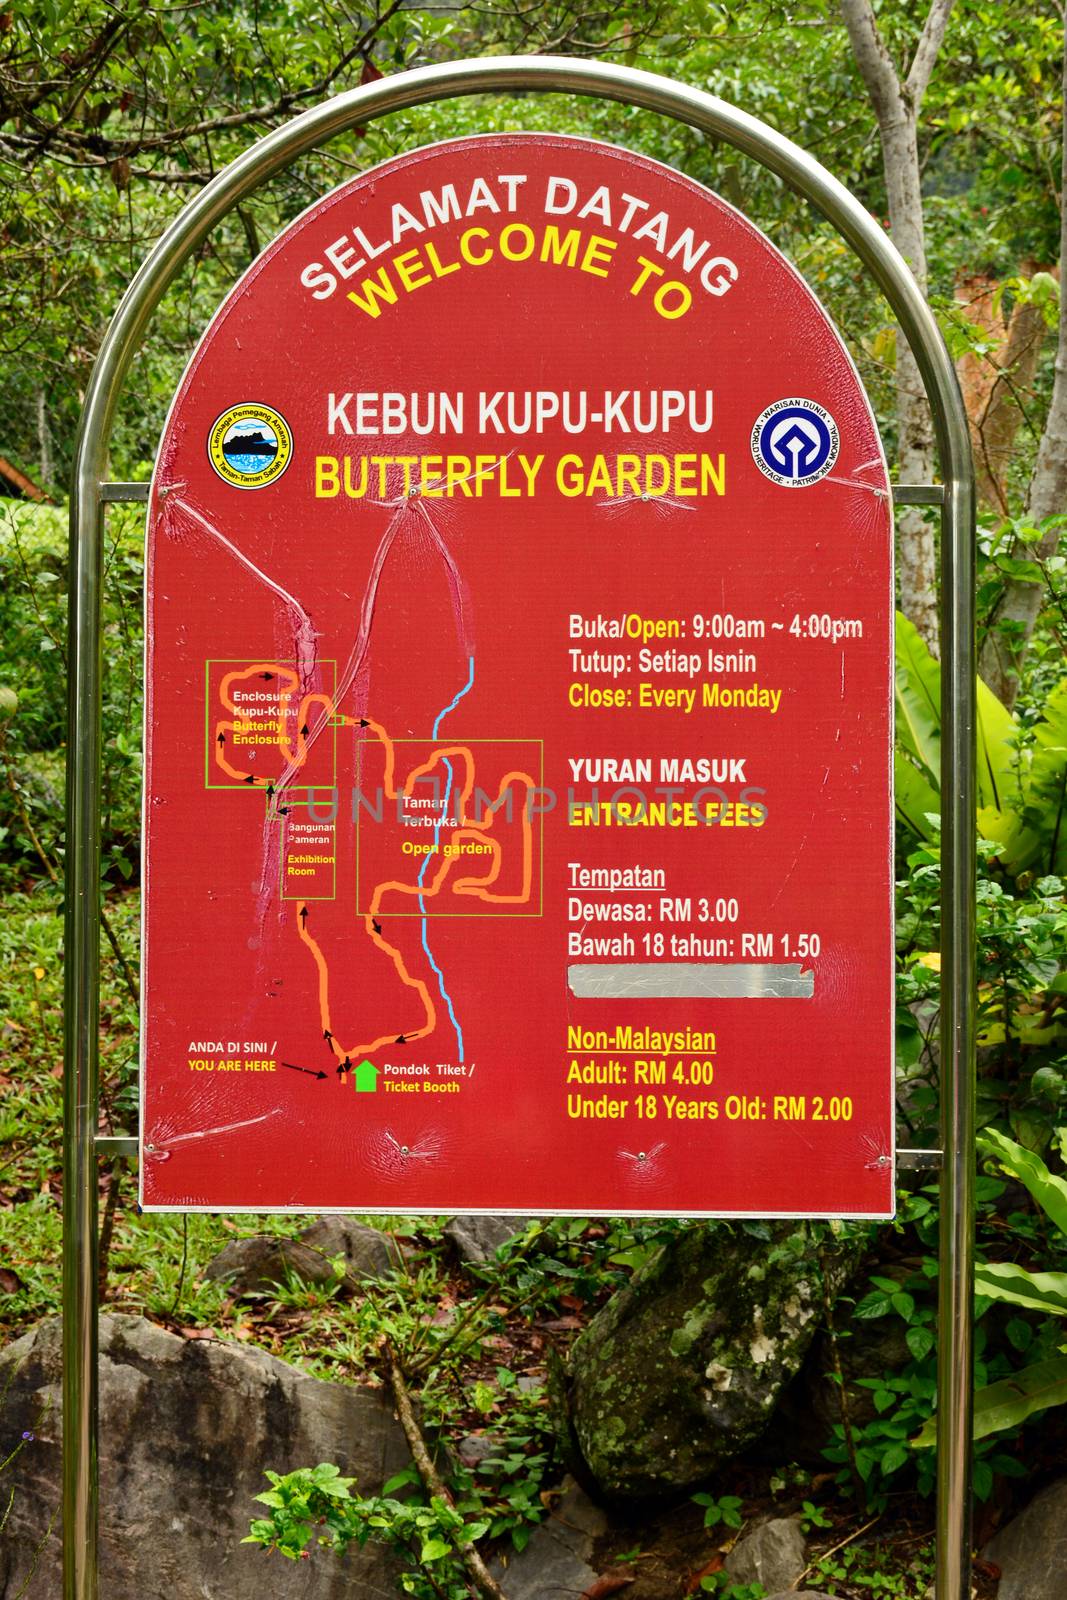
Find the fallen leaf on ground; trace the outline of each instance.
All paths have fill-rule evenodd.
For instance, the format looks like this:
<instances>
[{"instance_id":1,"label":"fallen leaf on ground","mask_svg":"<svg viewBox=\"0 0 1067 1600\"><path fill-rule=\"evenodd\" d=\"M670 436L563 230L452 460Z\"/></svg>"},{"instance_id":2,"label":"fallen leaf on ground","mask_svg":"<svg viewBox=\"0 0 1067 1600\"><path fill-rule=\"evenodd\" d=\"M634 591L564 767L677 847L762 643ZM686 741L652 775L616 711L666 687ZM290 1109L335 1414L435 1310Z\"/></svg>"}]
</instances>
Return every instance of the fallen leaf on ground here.
<instances>
[{"instance_id":1,"label":"fallen leaf on ground","mask_svg":"<svg viewBox=\"0 0 1067 1600\"><path fill-rule=\"evenodd\" d=\"M717 1552L709 1563L699 1571L692 1575L686 1589L686 1594L696 1594L700 1589L703 1578L712 1576L722 1570L724 1562L724 1558L721 1552Z\"/></svg>"},{"instance_id":2,"label":"fallen leaf on ground","mask_svg":"<svg viewBox=\"0 0 1067 1600\"><path fill-rule=\"evenodd\" d=\"M636 1580L634 1574L608 1573L601 1576L583 1592L582 1600L602 1600L624 1588L633 1584Z\"/></svg>"}]
</instances>

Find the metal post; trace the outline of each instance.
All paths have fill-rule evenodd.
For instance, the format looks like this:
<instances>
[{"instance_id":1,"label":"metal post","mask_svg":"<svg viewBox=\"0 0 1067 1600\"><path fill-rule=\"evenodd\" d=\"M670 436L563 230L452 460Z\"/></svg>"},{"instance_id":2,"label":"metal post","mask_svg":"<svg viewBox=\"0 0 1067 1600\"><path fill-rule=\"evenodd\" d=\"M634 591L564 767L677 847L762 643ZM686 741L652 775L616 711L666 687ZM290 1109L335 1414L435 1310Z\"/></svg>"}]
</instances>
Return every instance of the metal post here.
<instances>
[{"instance_id":1,"label":"metal post","mask_svg":"<svg viewBox=\"0 0 1067 1600\"><path fill-rule=\"evenodd\" d=\"M101 562L102 514L94 483L85 484L79 473L72 488L69 569L69 703L66 786L65 945L65 1028L63 1210L63 1476L64 1600L97 1600L97 1461L98 1275L97 1184L99 929L100 890Z\"/></svg>"},{"instance_id":2,"label":"metal post","mask_svg":"<svg viewBox=\"0 0 1067 1600\"><path fill-rule=\"evenodd\" d=\"M939 1600L970 1600L973 1400L973 1297L975 1218L976 888L976 610L975 499L973 477L962 477L947 487L942 513L941 711L942 715L941 1110L943 1160L939 1228L937 1560L936 1593ZM966 420L950 417L953 428L966 428ZM956 441L961 455L966 441Z\"/></svg>"},{"instance_id":3,"label":"metal post","mask_svg":"<svg viewBox=\"0 0 1067 1600\"><path fill-rule=\"evenodd\" d=\"M339 95L264 137L215 177L184 209L140 267L108 328L89 384L76 454L71 505L70 626L71 651L68 748L64 1256L64 1600L96 1600L96 1177L99 848L101 497L110 426L129 364L155 308L175 275L219 220L259 185L332 136L386 114L444 99L489 92L564 92L611 100L661 113L734 147L774 172L819 209L850 245L882 290L915 354L933 412L944 491L942 523L943 637L943 826L942 1100L943 1138L937 1600L970 1600L969 1521L972 1335L974 1064L974 829L975 765L974 596L974 489L968 426L952 363L931 312L903 259L859 200L801 148L754 117L702 91L626 67L546 56L489 58L417 69Z\"/></svg>"}]
</instances>

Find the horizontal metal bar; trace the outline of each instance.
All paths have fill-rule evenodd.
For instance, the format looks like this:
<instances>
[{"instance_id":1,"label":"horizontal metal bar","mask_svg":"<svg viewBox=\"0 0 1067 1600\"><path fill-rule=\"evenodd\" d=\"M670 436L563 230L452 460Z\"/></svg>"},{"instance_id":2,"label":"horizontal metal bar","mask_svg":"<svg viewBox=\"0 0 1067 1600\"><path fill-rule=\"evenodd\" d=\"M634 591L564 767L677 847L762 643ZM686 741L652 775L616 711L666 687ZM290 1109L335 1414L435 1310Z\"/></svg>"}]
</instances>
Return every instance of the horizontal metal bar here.
<instances>
[{"instance_id":1,"label":"horizontal metal bar","mask_svg":"<svg viewBox=\"0 0 1067 1600\"><path fill-rule=\"evenodd\" d=\"M99 499L105 503L134 502L148 502L150 484L146 482L131 482L112 481L99 483Z\"/></svg>"},{"instance_id":2,"label":"horizontal metal bar","mask_svg":"<svg viewBox=\"0 0 1067 1600\"><path fill-rule=\"evenodd\" d=\"M897 1149L897 1167L902 1170L940 1170L943 1164L944 1152L940 1149Z\"/></svg>"},{"instance_id":3,"label":"horizontal metal bar","mask_svg":"<svg viewBox=\"0 0 1067 1600\"><path fill-rule=\"evenodd\" d=\"M95 1140L95 1149L97 1154L106 1157L137 1157L139 1142L137 1136L97 1136Z\"/></svg>"},{"instance_id":4,"label":"horizontal metal bar","mask_svg":"<svg viewBox=\"0 0 1067 1600\"><path fill-rule=\"evenodd\" d=\"M894 485L893 498L897 505L941 505L944 499L944 488L940 485ZM125 482L113 481L100 484L100 499L106 503L129 502L147 502L150 486L148 482Z\"/></svg>"},{"instance_id":5,"label":"horizontal metal bar","mask_svg":"<svg viewBox=\"0 0 1067 1600\"><path fill-rule=\"evenodd\" d=\"M944 503L945 491L943 485L925 484L910 484L906 485L894 485L892 489L893 499L897 505L940 505Z\"/></svg>"}]
</instances>

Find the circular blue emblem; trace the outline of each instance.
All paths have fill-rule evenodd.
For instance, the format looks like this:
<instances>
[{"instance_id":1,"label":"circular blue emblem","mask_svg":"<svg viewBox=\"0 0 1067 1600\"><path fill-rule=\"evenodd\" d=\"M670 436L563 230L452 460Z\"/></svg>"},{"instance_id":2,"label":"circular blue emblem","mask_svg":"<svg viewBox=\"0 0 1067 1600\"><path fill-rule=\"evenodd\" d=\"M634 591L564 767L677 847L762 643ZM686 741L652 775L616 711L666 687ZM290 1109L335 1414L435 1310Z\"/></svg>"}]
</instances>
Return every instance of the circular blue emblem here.
<instances>
[{"instance_id":1,"label":"circular blue emblem","mask_svg":"<svg viewBox=\"0 0 1067 1600\"><path fill-rule=\"evenodd\" d=\"M756 420L751 435L752 455L760 471L774 483L791 488L806 487L818 481L831 470L838 456L840 441L837 426L827 409L810 400L794 397L780 400L765 409Z\"/></svg>"},{"instance_id":2,"label":"circular blue emblem","mask_svg":"<svg viewBox=\"0 0 1067 1600\"><path fill-rule=\"evenodd\" d=\"M285 471L291 460L293 449L292 433L283 416L273 407L259 403L246 402L230 406L215 421L208 437L208 455L214 469L226 482L243 490L263 487L277 480Z\"/></svg>"}]
</instances>

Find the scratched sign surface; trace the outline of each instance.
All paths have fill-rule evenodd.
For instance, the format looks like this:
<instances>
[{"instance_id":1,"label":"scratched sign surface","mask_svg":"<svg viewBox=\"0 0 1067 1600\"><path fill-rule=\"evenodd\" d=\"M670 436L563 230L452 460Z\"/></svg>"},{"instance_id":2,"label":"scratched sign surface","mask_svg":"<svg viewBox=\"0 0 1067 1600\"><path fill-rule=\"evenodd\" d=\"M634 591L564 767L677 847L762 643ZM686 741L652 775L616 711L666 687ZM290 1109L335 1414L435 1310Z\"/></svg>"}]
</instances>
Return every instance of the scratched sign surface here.
<instances>
[{"instance_id":1,"label":"scratched sign surface","mask_svg":"<svg viewBox=\"0 0 1067 1600\"><path fill-rule=\"evenodd\" d=\"M357 177L310 208L256 262L213 319L180 385L158 451L148 522L142 1202L152 1208L882 1215L892 1211L891 512L884 458L868 401L838 335L797 273L744 217L692 181L632 153L581 140L515 134L434 145Z\"/></svg>"}]
</instances>

